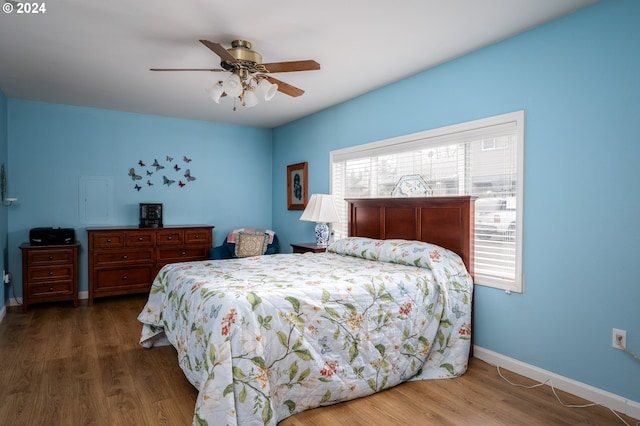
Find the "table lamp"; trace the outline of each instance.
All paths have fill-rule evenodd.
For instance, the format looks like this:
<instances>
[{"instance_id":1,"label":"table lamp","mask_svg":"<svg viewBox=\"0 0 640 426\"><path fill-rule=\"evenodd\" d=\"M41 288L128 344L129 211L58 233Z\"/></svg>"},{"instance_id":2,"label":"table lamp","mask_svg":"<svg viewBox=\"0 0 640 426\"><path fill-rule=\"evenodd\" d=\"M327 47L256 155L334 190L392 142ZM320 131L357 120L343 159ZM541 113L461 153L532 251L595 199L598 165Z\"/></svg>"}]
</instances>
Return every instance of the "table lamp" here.
<instances>
[{"instance_id":1,"label":"table lamp","mask_svg":"<svg viewBox=\"0 0 640 426\"><path fill-rule=\"evenodd\" d=\"M332 196L328 194L313 194L310 199L300 219L301 220L316 222L315 230L316 244L320 246L326 246L329 242L329 227L327 223L339 222L339 219Z\"/></svg>"}]
</instances>

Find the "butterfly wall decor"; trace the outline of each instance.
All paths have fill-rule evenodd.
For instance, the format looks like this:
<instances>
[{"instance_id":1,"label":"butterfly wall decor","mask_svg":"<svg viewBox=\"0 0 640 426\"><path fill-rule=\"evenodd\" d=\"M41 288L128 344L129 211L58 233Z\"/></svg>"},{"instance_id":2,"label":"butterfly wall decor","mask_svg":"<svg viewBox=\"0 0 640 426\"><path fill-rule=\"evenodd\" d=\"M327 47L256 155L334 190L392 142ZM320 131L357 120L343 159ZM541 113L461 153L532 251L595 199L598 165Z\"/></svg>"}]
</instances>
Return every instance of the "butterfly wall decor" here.
<instances>
[{"instance_id":1,"label":"butterfly wall decor","mask_svg":"<svg viewBox=\"0 0 640 426\"><path fill-rule=\"evenodd\" d=\"M142 177L141 176L136 174L134 168L130 168L129 173L129 175L134 181L142 179Z\"/></svg>"},{"instance_id":2,"label":"butterfly wall decor","mask_svg":"<svg viewBox=\"0 0 640 426\"><path fill-rule=\"evenodd\" d=\"M167 178L167 177L163 175L163 184L169 186L175 182L175 180L171 180Z\"/></svg>"},{"instance_id":3,"label":"butterfly wall decor","mask_svg":"<svg viewBox=\"0 0 640 426\"><path fill-rule=\"evenodd\" d=\"M159 163L157 159L154 159L154 161L152 165L152 167L155 167L156 171L163 169L164 169L164 166L160 164Z\"/></svg>"},{"instance_id":4,"label":"butterfly wall decor","mask_svg":"<svg viewBox=\"0 0 640 426\"><path fill-rule=\"evenodd\" d=\"M184 188L197 179L191 175L191 168L187 168L183 173L180 163L180 156L174 156L166 155L161 157L156 157L147 162L143 159L139 159L134 167L130 167L128 171L128 175L135 183L133 189L138 192L144 189L157 190L153 188ZM193 160L186 155L182 155L182 163L189 165ZM142 174L147 177L146 186L140 185L136 182L142 180ZM164 174L155 173L162 170ZM161 158L160 162L157 158ZM177 185L172 185L177 182ZM138 171L135 170L139 167Z\"/></svg>"}]
</instances>

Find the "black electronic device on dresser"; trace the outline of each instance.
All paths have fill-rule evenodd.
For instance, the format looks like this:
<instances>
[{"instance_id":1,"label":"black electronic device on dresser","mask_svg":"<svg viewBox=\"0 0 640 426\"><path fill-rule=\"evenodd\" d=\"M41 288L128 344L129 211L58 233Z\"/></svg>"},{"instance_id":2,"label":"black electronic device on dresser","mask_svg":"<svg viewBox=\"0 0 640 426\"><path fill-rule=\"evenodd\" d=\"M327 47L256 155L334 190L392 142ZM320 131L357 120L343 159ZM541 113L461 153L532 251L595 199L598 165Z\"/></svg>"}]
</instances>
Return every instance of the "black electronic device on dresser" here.
<instances>
[{"instance_id":1,"label":"black electronic device on dresser","mask_svg":"<svg viewBox=\"0 0 640 426\"><path fill-rule=\"evenodd\" d=\"M140 203L140 218L139 227L163 227L162 214L162 204L152 203Z\"/></svg>"},{"instance_id":2,"label":"black electronic device on dresser","mask_svg":"<svg viewBox=\"0 0 640 426\"><path fill-rule=\"evenodd\" d=\"M32 228L29 232L29 244L36 246L60 245L67 244L71 244L75 243L75 230L72 228L67 228L40 227L36 228Z\"/></svg>"}]
</instances>

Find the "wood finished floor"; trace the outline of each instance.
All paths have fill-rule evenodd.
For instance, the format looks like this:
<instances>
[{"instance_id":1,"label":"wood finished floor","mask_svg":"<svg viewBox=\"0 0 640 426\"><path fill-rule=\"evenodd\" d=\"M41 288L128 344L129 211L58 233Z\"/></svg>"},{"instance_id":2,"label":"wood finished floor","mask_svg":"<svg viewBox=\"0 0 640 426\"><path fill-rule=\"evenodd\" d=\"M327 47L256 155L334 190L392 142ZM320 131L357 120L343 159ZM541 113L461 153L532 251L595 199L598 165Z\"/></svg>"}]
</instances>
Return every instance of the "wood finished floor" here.
<instances>
[{"instance_id":1,"label":"wood finished floor","mask_svg":"<svg viewBox=\"0 0 640 426\"><path fill-rule=\"evenodd\" d=\"M197 392L178 367L175 349L171 347L144 349L138 343L141 326L136 319L146 300L145 295L99 299L90 308L84 300L77 309L66 303L34 305L24 315L19 307L10 307L0 326L0 424L28 425L190 425ZM455 425L624 425L610 410L600 406L581 409L562 408L547 385L531 390L511 386L498 376L496 369L477 359L472 359L467 373L458 379L411 382L373 396L297 414L281 422L279 426ZM516 383L533 384L531 380L503 370L504 375ZM586 402L577 397L557 391L566 403L579 404ZM636 420L622 416L629 425L636 425Z\"/></svg>"}]
</instances>

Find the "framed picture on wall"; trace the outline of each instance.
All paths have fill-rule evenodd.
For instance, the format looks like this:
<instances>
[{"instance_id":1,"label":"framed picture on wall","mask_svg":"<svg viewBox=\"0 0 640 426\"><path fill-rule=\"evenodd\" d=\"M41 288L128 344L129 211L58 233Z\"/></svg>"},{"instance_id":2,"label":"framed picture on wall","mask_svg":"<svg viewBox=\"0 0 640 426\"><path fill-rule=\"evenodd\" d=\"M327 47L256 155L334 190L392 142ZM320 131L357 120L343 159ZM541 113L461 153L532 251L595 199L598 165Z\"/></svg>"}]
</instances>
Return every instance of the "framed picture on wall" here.
<instances>
[{"instance_id":1,"label":"framed picture on wall","mask_svg":"<svg viewBox=\"0 0 640 426\"><path fill-rule=\"evenodd\" d=\"M287 205L289 210L304 210L307 204L308 199L307 186L308 163L306 162L298 163L287 166Z\"/></svg>"}]
</instances>

